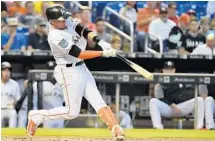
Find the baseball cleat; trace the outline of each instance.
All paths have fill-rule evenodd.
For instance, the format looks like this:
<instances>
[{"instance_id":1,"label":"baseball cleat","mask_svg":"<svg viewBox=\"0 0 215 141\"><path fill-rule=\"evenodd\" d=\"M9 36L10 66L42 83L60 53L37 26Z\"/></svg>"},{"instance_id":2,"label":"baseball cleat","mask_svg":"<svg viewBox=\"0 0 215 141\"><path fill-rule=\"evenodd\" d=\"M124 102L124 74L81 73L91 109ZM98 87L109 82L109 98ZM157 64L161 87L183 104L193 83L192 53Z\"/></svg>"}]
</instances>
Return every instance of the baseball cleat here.
<instances>
[{"instance_id":1,"label":"baseball cleat","mask_svg":"<svg viewBox=\"0 0 215 141\"><path fill-rule=\"evenodd\" d=\"M27 131L26 131L29 137L33 137L35 134L37 127L37 126L32 119L29 119L29 121L27 127Z\"/></svg>"},{"instance_id":2,"label":"baseball cleat","mask_svg":"<svg viewBox=\"0 0 215 141\"><path fill-rule=\"evenodd\" d=\"M113 135L114 141L125 141L125 135L123 129L118 125L116 125L112 127L112 131L111 131Z\"/></svg>"},{"instance_id":3,"label":"baseball cleat","mask_svg":"<svg viewBox=\"0 0 215 141\"><path fill-rule=\"evenodd\" d=\"M34 136L38 125L32 120L31 116L34 114L35 114L33 110L31 110L28 115L28 123L27 127L26 132L27 133L29 137L33 137Z\"/></svg>"},{"instance_id":4,"label":"baseball cleat","mask_svg":"<svg viewBox=\"0 0 215 141\"><path fill-rule=\"evenodd\" d=\"M116 137L115 136L114 141L125 141L125 136L124 135L120 135Z\"/></svg>"}]
</instances>

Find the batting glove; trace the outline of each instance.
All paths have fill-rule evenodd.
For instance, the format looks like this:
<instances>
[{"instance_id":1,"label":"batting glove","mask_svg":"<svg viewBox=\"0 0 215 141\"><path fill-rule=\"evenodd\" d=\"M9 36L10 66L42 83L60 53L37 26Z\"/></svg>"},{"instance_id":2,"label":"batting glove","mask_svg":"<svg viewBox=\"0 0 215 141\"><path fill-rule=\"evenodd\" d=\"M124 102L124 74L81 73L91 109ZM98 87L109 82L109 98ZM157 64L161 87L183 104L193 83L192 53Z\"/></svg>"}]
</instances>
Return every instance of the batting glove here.
<instances>
[{"instance_id":1,"label":"batting glove","mask_svg":"<svg viewBox=\"0 0 215 141\"><path fill-rule=\"evenodd\" d=\"M116 50L111 48L112 49L106 50L103 51L103 55L101 56L106 57L116 57Z\"/></svg>"},{"instance_id":2,"label":"batting glove","mask_svg":"<svg viewBox=\"0 0 215 141\"><path fill-rule=\"evenodd\" d=\"M101 39L98 43L98 44L102 49L103 51L107 50L112 49L111 44L108 43L102 40Z\"/></svg>"}]
</instances>

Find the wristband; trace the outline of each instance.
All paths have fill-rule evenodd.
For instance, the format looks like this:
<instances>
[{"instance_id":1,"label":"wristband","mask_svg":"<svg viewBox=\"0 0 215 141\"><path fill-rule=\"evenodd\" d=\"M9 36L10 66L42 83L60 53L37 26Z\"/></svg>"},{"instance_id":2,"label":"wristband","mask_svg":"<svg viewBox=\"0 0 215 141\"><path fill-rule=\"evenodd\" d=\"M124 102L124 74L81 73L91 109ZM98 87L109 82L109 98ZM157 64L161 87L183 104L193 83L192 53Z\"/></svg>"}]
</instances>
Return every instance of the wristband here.
<instances>
[{"instance_id":1,"label":"wristband","mask_svg":"<svg viewBox=\"0 0 215 141\"><path fill-rule=\"evenodd\" d=\"M94 38L93 36L93 41L97 43L101 40L98 38L100 37L96 36Z\"/></svg>"}]
</instances>

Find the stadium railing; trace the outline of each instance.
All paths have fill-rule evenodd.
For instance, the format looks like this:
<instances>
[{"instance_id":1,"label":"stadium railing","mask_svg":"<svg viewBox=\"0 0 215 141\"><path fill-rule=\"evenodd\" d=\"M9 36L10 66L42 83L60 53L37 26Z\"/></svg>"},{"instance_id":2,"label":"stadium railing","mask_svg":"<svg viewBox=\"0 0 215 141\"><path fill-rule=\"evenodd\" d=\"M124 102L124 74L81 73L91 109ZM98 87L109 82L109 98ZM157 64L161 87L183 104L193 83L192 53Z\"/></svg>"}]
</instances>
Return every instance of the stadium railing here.
<instances>
[{"instance_id":1,"label":"stadium railing","mask_svg":"<svg viewBox=\"0 0 215 141\"><path fill-rule=\"evenodd\" d=\"M116 85L115 93L116 95L116 114L118 117L119 109L119 102L120 94L121 88L120 90L120 85L126 83L132 84L133 83L137 84L154 83L159 83L164 84L162 83L169 84L191 84L195 85L195 110L194 123L194 127L196 130L197 110L198 104L197 100L198 94L198 85L201 84L206 84L204 85L211 84L215 84L215 74L196 74L178 73L172 74L154 73L154 79L153 81L144 79L142 76L136 73L130 72L104 72L94 71L92 73L97 83L98 82L103 82L112 83ZM28 79L31 86L33 81L37 81L38 87L38 99L40 99L38 102L38 108L42 108L42 81L49 81L52 79L53 75L53 71L51 70L30 70L28 74ZM33 94L28 95L28 110L32 109L32 104Z\"/></svg>"},{"instance_id":2,"label":"stadium railing","mask_svg":"<svg viewBox=\"0 0 215 141\"><path fill-rule=\"evenodd\" d=\"M130 40L129 38L130 42L130 52L133 52L134 42L134 26L132 21L121 15L114 10L107 6L106 6L103 11L103 18L106 19L107 19L106 16L108 12L116 16L121 20L122 20L129 24L130 30ZM120 34L117 30L116 32Z\"/></svg>"}]
</instances>

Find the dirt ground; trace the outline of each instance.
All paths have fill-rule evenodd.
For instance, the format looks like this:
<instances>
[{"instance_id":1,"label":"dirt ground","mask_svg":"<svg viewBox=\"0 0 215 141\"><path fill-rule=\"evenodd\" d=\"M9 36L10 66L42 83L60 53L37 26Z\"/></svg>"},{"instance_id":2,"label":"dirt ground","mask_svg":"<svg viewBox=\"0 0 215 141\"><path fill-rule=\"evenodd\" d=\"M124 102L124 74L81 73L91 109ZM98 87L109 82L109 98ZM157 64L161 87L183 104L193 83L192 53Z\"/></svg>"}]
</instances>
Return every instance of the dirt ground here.
<instances>
[{"instance_id":1,"label":"dirt ground","mask_svg":"<svg viewBox=\"0 0 215 141\"><path fill-rule=\"evenodd\" d=\"M5 136L1 138L1 141L113 141L110 139L89 139L79 138L63 137L35 137L31 138L25 137L11 137L11 136L9 137ZM147 138L145 139L128 139L125 141L214 141L214 139L182 139L170 138L166 139L158 138Z\"/></svg>"}]
</instances>

